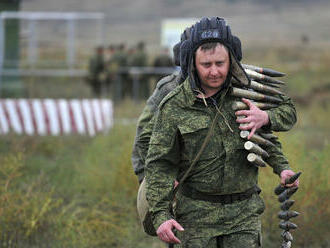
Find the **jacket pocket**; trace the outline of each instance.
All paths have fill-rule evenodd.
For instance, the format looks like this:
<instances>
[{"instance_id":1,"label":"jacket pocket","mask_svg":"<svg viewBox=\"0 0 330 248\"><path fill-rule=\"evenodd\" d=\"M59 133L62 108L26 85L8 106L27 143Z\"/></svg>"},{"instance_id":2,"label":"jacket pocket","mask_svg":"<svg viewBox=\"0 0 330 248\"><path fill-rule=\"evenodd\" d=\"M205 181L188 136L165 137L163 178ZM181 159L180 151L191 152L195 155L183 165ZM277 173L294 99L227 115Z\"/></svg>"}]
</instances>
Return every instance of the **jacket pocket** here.
<instances>
[{"instance_id":1,"label":"jacket pocket","mask_svg":"<svg viewBox=\"0 0 330 248\"><path fill-rule=\"evenodd\" d=\"M183 158L184 160L188 158L192 161L200 150L209 130L210 126L210 122L208 118L201 118L197 122L183 123L178 126L179 131L181 136L182 146L182 153L184 154ZM200 160L206 160L204 159L214 158L216 155L215 150L216 148L214 143L214 139L211 134L211 136L209 140L200 157Z\"/></svg>"}]
</instances>

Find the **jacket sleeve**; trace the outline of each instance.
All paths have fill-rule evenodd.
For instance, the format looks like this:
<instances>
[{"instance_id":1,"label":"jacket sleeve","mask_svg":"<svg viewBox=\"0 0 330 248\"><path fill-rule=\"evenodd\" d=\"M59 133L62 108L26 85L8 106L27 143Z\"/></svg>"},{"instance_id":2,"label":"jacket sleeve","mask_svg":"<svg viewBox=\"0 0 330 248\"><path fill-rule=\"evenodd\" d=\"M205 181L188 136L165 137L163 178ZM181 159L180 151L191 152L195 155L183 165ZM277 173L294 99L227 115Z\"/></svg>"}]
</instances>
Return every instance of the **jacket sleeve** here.
<instances>
[{"instance_id":1,"label":"jacket sleeve","mask_svg":"<svg viewBox=\"0 0 330 248\"><path fill-rule=\"evenodd\" d=\"M146 195L155 228L157 229L164 222L172 218L170 214L169 209L173 196L173 190L174 182L177 176L179 169L178 165L180 161L180 154L178 138L178 134L176 120L171 114L171 108L166 106L160 109L156 118L155 119L155 123L150 142L147 158L145 171L146 189Z\"/></svg>"},{"instance_id":2,"label":"jacket sleeve","mask_svg":"<svg viewBox=\"0 0 330 248\"><path fill-rule=\"evenodd\" d=\"M150 138L152 131L153 126L152 119L154 115L154 113L151 106L147 104L139 118L136 131L136 134L133 147L131 160L134 172L138 177L139 182L141 182L144 177L144 170L145 160L147 153Z\"/></svg>"},{"instance_id":3,"label":"jacket sleeve","mask_svg":"<svg viewBox=\"0 0 330 248\"><path fill-rule=\"evenodd\" d=\"M278 175L280 176L281 172L284 170L289 170L291 169L289 163L287 159L284 155L282 151L282 147L280 142L279 142L278 138L274 138L270 140L275 146L268 146L265 150L268 152L269 156L270 157L265 160L273 169L273 172Z\"/></svg>"},{"instance_id":4,"label":"jacket sleeve","mask_svg":"<svg viewBox=\"0 0 330 248\"><path fill-rule=\"evenodd\" d=\"M138 120L135 139L133 147L131 160L134 172L138 177L140 183L144 177L144 173L145 161L147 154L149 143L153 128L154 120L154 116L162 99L172 90L173 90L176 85L174 82L175 76L171 75L160 80L157 84L156 88L153 93L149 98L143 111Z\"/></svg>"},{"instance_id":5,"label":"jacket sleeve","mask_svg":"<svg viewBox=\"0 0 330 248\"><path fill-rule=\"evenodd\" d=\"M270 124L265 128L272 131L287 131L291 129L296 122L297 121L296 110L294 105L292 101L288 96L283 95L279 97L283 100L282 102L277 108L273 108L266 111L269 117Z\"/></svg>"}]
</instances>

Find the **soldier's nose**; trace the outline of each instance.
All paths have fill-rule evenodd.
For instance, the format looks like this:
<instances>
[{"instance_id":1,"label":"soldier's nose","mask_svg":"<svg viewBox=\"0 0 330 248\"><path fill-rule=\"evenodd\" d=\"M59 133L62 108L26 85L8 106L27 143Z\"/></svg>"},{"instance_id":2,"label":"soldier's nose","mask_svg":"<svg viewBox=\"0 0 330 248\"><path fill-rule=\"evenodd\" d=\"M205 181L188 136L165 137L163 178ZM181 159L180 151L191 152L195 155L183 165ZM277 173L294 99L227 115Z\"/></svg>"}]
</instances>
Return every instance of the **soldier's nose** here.
<instances>
[{"instance_id":1,"label":"soldier's nose","mask_svg":"<svg viewBox=\"0 0 330 248\"><path fill-rule=\"evenodd\" d=\"M218 72L215 66L212 66L210 69L210 75L215 76L219 73Z\"/></svg>"}]
</instances>

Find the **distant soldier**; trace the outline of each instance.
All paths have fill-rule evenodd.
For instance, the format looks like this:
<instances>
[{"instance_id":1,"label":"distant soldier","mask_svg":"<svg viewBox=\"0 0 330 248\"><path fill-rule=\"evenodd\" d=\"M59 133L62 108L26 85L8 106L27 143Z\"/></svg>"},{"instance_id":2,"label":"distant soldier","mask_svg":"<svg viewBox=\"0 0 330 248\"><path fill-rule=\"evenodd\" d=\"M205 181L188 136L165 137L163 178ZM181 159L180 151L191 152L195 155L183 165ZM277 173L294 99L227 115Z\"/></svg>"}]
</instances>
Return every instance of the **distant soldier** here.
<instances>
[{"instance_id":1,"label":"distant soldier","mask_svg":"<svg viewBox=\"0 0 330 248\"><path fill-rule=\"evenodd\" d=\"M162 52L157 56L156 57L153 63L153 66L156 67L174 67L173 59L170 57L168 48L164 48L160 51ZM157 74L155 77L157 82L165 75L163 74Z\"/></svg>"},{"instance_id":2,"label":"distant soldier","mask_svg":"<svg viewBox=\"0 0 330 248\"><path fill-rule=\"evenodd\" d=\"M130 87L128 79L128 75L126 72L120 71L121 69L125 68L128 64L128 58L126 50L126 45L123 43L121 43L116 50L113 55L110 64L110 73L112 73L116 78L120 80L121 85L120 86L122 90L122 95L118 97L122 98L126 96L128 96L129 91L128 90Z\"/></svg>"},{"instance_id":3,"label":"distant soldier","mask_svg":"<svg viewBox=\"0 0 330 248\"><path fill-rule=\"evenodd\" d=\"M102 88L103 83L104 85L105 77L106 77L105 73L104 54L103 55L104 50L102 46L100 46L95 49L95 51L94 55L90 58L89 62L89 66L88 71L89 69L89 74L87 80L88 84L91 86L94 96L99 97L101 96Z\"/></svg>"},{"instance_id":4,"label":"distant soldier","mask_svg":"<svg viewBox=\"0 0 330 248\"><path fill-rule=\"evenodd\" d=\"M141 41L137 44L135 52L130 56L129 61L129 66L134 67L146 67L148 63L148 59L147 55L145 51L145 43ZM140 99L146 99L148 98L150 93L149 90L149 77L146 75L139 75L139 79L140 85L138 95Z\"/></svg>"},{"instance_id":5,"label":"distant soldier","mask_svg":"<svg viewBox=\"0 0 330 248\"><path fill-rule=\"evenodd\" d=\"M115 72L117 67L113 61L113 56L115 52L115 46L113 45L109 45L107 49L105 51L104 57L105 65L106 77L105 82L105 86L107 94L109 95L110 91L110 87L114 87L112 86L115 80Z\"/></svg>"},{"instance_id":6,"label":"distant soldier","mask_svg":"<svg viewBox=\"0 0 330 248\"><path fill-rule=\"evenodd\" d=\"M180 69L179 71L172 72L172 74L162 78L162 79L157 82L156 87L151 95L148 99L146 105L143 110L140 116L137 124L136 135L133 147L132 155L131 159L134 172L137 175L139 183L141 183L144 177L144 173L145 159L147 154L149 143L153 128L153 122L152 120L157 112L158 106L165 96L180 84L184 82L186 78L182 73ZM181 43L190 37L191 28L186 28L181 36L181 41L173 47L173 52L174 56L173 61L176 66L180 66L180 47Z\"/></svg>"}]
</instances>

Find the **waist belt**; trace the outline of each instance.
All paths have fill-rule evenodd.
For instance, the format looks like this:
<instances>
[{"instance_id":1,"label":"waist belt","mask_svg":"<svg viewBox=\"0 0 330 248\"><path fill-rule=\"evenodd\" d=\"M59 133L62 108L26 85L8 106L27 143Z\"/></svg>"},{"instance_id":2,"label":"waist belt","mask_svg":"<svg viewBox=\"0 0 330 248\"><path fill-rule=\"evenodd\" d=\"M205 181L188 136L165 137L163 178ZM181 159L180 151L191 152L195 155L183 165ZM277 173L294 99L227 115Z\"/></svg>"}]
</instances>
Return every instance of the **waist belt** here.
<instances>
[{"instance_id":1,"label":"waist belt","mask_svg":"<svg viewBox=\"0 0 330 248\"><path fill-rule=\"evenodd\" d=\"M251 198L252 195L256 193L260 194L261 190L256 184L254 187L250 188L244 192L222 195L210 195L206 193L198 191L186 185L182 185L182 187L181 191L183 195L192 199L198 200L202 200L216 203L229 204L230 204L237 201L242 201Z\"/></svg>"}]
</instances>

